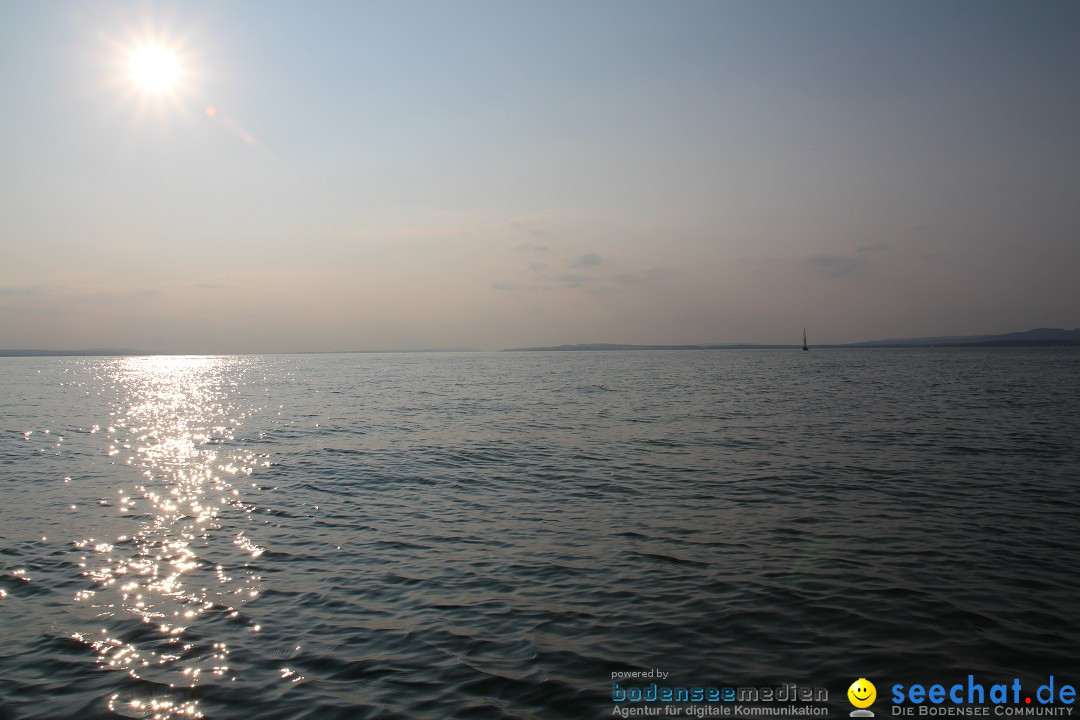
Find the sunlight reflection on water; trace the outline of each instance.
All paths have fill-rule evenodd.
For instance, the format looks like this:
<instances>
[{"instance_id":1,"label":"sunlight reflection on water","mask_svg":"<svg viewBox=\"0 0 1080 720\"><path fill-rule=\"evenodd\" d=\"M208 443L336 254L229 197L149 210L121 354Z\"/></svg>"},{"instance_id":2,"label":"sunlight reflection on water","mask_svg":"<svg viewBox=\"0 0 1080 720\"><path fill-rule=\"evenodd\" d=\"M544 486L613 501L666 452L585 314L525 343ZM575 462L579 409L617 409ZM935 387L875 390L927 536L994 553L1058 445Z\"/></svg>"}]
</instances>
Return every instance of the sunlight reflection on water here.
<instances>
[{"instance_id":1,"label":"sunlight reflection on water","mask_svg":"<svg viewBox=\"0 0 1080 720\"><path fill-rule=\"evenodd\" d=\"M197 624L223 618L242 623L239 607L259 594L262 580L249 561L264 552L243 531L225 536L222 515L251 513L254 508L244 504L236 480L268 460L233 445L234 430L260 408L236 402L234 378L245 361L237 358L193 357L127 358L115 366L112 378L101 378L121 391L112 411L110 455L142 470L140 483L118 490L117 511L138 519L135 532L108 539L90 537L73 542L84 554L80 563L92 587L78 591L75 601L95 611L105 626L74 633L72 637L95 648L98 664L163 689L150 695L116 693L110 697L109 709L124 716L161 718L202 717L198 701L169 694L164 688L196 687L206 676L235 681L226 643L204 641L205 632L189 632Z\"/></svg>"}]
</instances>

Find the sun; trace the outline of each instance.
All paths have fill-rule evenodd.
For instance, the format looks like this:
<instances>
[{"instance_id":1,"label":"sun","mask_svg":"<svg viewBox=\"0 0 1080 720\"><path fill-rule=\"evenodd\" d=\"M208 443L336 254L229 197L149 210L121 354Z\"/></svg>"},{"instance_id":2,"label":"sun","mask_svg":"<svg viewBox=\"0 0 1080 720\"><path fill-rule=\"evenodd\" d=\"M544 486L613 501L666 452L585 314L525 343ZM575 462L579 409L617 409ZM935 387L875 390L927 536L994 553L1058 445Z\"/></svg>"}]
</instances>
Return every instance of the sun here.
<instances>
[{"instance_id":1,"label":"sun","mask_svg":"<svg viewBox=\"0 0 1080 720\"><path fill-rule=\"evenodd\" d=\"M165 93L175 88L181 78L181 68L179 60L175 52L159 45L143 45L130 53L128 67L132 81L143 91L155 93Z\"/></svg>"}]
</instances>

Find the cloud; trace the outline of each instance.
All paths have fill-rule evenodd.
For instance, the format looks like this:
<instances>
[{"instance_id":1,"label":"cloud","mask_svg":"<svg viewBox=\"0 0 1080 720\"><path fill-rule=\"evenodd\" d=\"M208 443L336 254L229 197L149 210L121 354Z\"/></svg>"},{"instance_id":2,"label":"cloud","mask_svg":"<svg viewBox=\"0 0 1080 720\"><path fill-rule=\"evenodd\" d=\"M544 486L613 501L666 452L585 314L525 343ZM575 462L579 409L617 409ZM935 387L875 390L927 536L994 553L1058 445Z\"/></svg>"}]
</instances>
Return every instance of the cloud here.
<instances>
[{"instance_id":1,"label":"cloud","mask_svg":"<svg viewBox=\"0 0 1080 720\"><path fill-rule=\"evenodd\" d=\"M548 251L548 246L530 242L524 242L515 246L514 249L518 251L531 252L544 252Z\"/></svg>"},{"instance_id":2,"label":"cloud","mask_svg":"<svg viewBox=\"0 0 1080 720\"><path fill-rule=\"evenodd\" d=\"M586 275L573 273L561 274L556 279L563 287L572 288L579 288L593 280L591 277Z\"/></svg>"},{"instance_id":3,"label":"cloud","mask_svg":"<svg viewBox=\"0 0 1080 720\"><path fill-rule=\"evenodd\" d=\"M867 263L866 258L855 255L851 256L831 255L816 255L803 260L802 264L807 267L822 274L834 277L843 277L851 274Z\"/></svg>"},{"instance_id":4,"label":"cloud","mask_svg":"<svg viewBox=\"0 0 1080 720\"><path fill-rule=\"evenodd\" d=\"M56 287L48 294L53 299L64 299L78 303L101 300L112 301L120 301L135 300L158 296L162 294L161 290L150 288L135 288L124 290L81 288L62 288ZM0 286L0 297L39 296L46 295L47 286L38 284L23 286Z\"/></svg>"},{"instance_id":5,"label":"cloud","mask_svg":"<svg viewBox=\"0 0 1080 720\"><path fill-rule=\"evenodd\" d=\"M631 286L638 286L647 285L677 276L678 272L675 268L667 267L653 267L638 272L621 274L615 277L615 281L621 284Z\"/></svg>"},{"instance_id":6,"label":"cloud","mask_svg":"<svg viewBox=\"0 0 1080 720\"><path fill-rule=\"evenodd\" d=\"M157 289L141 288L133 288L128 290L98 289L89 289L74 292L72 296L76 301L98 301L121 302L160 296L162 292Z\"/></svg>"},{"instance_id":7,"label":"cloud","mask_svg":"<svg viewBox=\"0 0 1080 720\"><path fill-rule=\"evenodd\" d=\"M511 247L516 251L523 252L547 252L549 248L545 241L550 239L552 220L544 214L517 218L509 221L505 227L505 233L507 240L517 243Z\"/></svg>"},{"instance_id":8,"label":"cloud","mask_svg":"<svg viewBox=\"0 0 1080 720\"><path fill-rule=\"evenodd\" d=\"M499 281L489 285L490 288L498 291L509 292L529 292L547 290L548 288L531 284L516 283L509 281Z\"/></svg>"},{"instance_id":9,"label":"cloud","mask_svg":"<svg viewBox=\"0 0 1080 720\"><path fill-rule=\"evenodd\" d=\"M0 296L24 296L41 294L44 289L44 285L28 285L26 286L0 286Z\"/></svg>"},{"instance_id":10,"label":"cloud","mask_svg":"<svg viewBox=\"0 0 1080 720\"><path fill-rule=\"evenodd\" d=\"M855 253L848 255L842 255L822 254L809 257L803 260L801 264L806 267L819 273L833 277L842 277L850 275L859 270L869 262L868 254L886 250L887 246L884 242L860 247L856 249Z\"/></svg>"},{"instance_id":11,"label":"cloud","mask_svg":"<svg viewBox=\"0 0 1080 720\"><path fill-rule=\"evenodd\" d=\"M525 217L512 220L508 223L508 233L512 235L527 235L535 237L541 237L545 236L547 228L550 222L546 217Z\"/></svg>"},{"instance_id":12,"label":"cloud","mask_svg":"<svg viewBox=\"0 0 1080 720\"><path fill-rule=\"evenodd\" d=\"M570 265L571 268L578 268L595 267L601 265L602 259L597 254L589 253L581 256Z\"/></svg>"}]
</instances>

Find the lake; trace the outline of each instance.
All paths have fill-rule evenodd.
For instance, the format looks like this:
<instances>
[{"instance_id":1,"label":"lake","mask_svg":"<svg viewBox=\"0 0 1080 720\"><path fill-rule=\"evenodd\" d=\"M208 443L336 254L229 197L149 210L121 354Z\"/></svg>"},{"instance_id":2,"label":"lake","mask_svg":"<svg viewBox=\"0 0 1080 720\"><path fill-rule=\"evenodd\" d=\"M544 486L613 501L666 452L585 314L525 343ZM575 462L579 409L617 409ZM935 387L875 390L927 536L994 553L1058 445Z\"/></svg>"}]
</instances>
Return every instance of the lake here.
<instances>
[{"instance_id":1,"label":"lake","mask_svg":"<svg viewBox=\"0 0 1080 720\"><path fill-rule=\"evenodd\" d=\"M832 715L847 715L846 688L858 677L874 679L883 716L892 684L1018 680L1030 694L1053 674L1059 683L1080 681L1080 518L1080 350L1010 348L274 355L255 357L0 358L0 718L114 717L209 718L608 718L613 710L613 674L662 670L671 685L827 687Z\"/></svg>"}]
</instances>

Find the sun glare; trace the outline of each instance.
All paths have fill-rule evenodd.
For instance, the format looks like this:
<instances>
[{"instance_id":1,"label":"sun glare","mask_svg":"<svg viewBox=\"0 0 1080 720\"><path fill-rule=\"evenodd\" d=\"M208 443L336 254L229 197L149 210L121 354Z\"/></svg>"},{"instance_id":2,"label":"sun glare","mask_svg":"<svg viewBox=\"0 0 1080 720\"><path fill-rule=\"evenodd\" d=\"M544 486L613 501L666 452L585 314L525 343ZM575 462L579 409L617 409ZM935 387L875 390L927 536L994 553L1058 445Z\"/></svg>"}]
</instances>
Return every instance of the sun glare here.
<instances>
[{"instance_id":1,"label":"sun glare","mask_svg":"<svg viewBox=\"0 0 1080 720\"><path fill-rule=\"evenodd\" d=\"M137 86L145 91L159 93L166 92L174 88L180 79L181 71L179 60L174 52L158 45L147 45L134 50L131 54L129 60L129 68L131 79Z\"/></svg>"}]
</instances>

